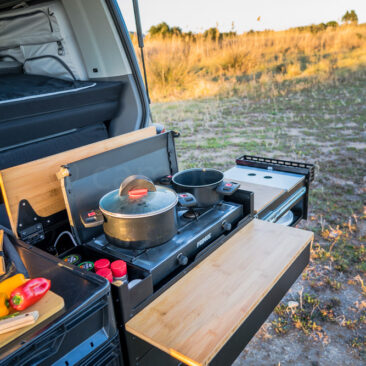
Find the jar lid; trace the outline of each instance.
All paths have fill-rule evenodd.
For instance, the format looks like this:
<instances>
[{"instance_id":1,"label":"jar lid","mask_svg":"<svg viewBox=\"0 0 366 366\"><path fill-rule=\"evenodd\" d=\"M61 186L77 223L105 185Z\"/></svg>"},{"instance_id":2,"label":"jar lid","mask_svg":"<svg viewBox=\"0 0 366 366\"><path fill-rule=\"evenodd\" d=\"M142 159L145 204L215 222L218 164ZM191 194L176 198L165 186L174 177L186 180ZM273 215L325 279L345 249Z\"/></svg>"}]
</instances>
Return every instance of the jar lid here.
<instances>
[{"instance_id":1,"label":"jar lid","mask_svg":"<svg viewBox=\"0 0 366 366\"><path fill-rule=\"evenodd\" d=\"M125 276L127 273L127 266L125 261L121 260L117 260L113 262L112 261L111 267L112 273L114 278L119 278Z\"/></svg>"},{"instance_id":2,"label":"jar lid","mask_svg":"<svg viewBox=\"0 0 366 366\"><path fill-rule=\"evenodd\" d=\"M113 280L112 272L110 268L104 268L102 269L98 269L100 270L96 271L96 274L105 278L110 282L114 281Z\"/></svg>"},{"instance_id":3,"label":"jar lid","mask_svg":"<svg viewBox=\"0 0 366 366\"><path fill-rule=\"evenodd\" d=\"M148 189L135 189L128 192L128 194L122 196L119 194L119 190L115 190L102 197L99 204L101 210L104 214L115 217L127 218L152 216L167 211L176 205L178 201L177 194L172 190L166 187L156 186L156 191L148 191Z\"/></svg>"},{"instance_id":4,"label":"jar lid","mask_svg":"<svg viewBox=\"0 0 366 366\"><path fill-rule=\"evenodd\" d=\"M95 261L94 265L95 271L100 270L98 269L109 268L110 266L110 261L107 259L104 258L100 259L96 261Z\"/></svg>"}]
</instances>

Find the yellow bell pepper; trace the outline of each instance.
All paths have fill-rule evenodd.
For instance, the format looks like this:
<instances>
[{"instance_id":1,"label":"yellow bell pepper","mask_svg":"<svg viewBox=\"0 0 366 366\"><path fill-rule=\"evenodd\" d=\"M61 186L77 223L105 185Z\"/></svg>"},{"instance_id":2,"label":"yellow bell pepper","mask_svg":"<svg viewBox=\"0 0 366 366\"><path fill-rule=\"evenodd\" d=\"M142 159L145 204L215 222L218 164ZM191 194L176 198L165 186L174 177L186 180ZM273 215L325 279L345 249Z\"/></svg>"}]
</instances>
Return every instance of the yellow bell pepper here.
<instances>
[{"instance_id":1,"label":"yellow bell pepper","mask_svg":"<svg viewBox=\"0 0 366 366\"><path fill-rule=\"evenodd\" d=\"M13 276L6 279L1 282L0 283L0 293L3 293L9 298L12 291L26 282L26 280L23 274L17 274Z\"/></svg>"},{"instance_id":2,"label":"yellow bell pepper","mask_svg":"<svg viewBox=\"0 0 366 366\"><path fill-rule=\"evenodd\" d=\"M7 295L4 293L0 293L0 317L1 317L5 316L9 314L9 304Z\"/></svg>"}]
</instances>

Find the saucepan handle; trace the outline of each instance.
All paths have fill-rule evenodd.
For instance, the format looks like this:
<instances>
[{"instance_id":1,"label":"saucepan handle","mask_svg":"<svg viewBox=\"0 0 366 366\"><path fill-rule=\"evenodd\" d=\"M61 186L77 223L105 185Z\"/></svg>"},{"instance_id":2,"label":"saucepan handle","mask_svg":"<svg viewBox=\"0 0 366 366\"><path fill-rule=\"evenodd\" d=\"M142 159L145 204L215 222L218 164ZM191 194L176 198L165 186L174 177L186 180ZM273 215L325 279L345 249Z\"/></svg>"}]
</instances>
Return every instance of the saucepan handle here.
<instances>
[{"instance_id":1,"label":"saucepan handle","mask_svg":"<svg viewBox=\"0 0 366 366\"><path fill-rule=\"evenodd\" d=\"M216 191L220 194L227 196L231 195L237 191L240 186L238 183L226 181L224 181L220 183L220 184L216 189Z\"/></svg>"},{"instance_id":2,"label":"saucepan handle","mask_svg":"<svg viewBox=\"0 0 366 366\"><path fill-rule=\"evenodd\" d=\"M128 177L122 182L120 186L119 193L120 196L125 196L130 194L128 193L132 191L143 190L147 190L147 192L155 192L156 188L154 184L151 179L145 176L141 175L133 175Z\"/></svg>"},{"instance_id":3,"label":"saucepan handle","mask_svg":"<svg viewBox=\"0 0 366 366\"><path fill-rule=\"evenodd\" d=\"M178 193L178 205L181 207L189 208L197 206L197 201L195 197L195 196L190 193L186 192L182 192L184 193Z\"/></svg>"},{"instance_id":4,"label":"saucepan handle","mask_svg":"<svg viewBox=\"0 0 366 366\"><path fill-rule=\"evenodd\" d=\"M104 221L104 217L102 213L99 209L94 209L96 210L91 210L80 214L80 218L82 223L85 228L90 228L97 227L103 225Z\"/></svg>"}]
</instances>

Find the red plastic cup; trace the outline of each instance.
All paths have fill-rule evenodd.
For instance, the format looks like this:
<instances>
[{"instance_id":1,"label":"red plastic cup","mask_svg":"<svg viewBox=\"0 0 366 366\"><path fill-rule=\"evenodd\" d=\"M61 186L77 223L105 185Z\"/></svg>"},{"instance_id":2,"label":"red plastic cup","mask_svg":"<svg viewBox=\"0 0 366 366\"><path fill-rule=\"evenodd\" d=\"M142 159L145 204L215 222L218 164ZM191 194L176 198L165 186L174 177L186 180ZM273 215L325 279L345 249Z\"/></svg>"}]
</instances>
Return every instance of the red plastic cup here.
<instances>
[{"instance_id":1,"label":"red plastic cup","mask_svg":"<svg viewBox=\"0 0 366 366\"><path fill-rule=\"evenodd\" d=\"M125 261L121 260L117 260L113 262L112 263L110 267L112 271L113 277L116 279L122 278L127 275L127 266Z\"/></svg>"},{"instance_id":2,"label":"red plastic cup","mask_svg":"<svg viewBox=\"0 0 366 366\"><path fill-rule=\"evenodd\" d=\"M113 280L113 277L112 272L110 268L102 268L95 273L105 278L110 282L114 281Z\"/></svg>"},{"instance_id":3,"label":"red plastic cup","mask_svg":"<svg viewBox=\"0 0 366 366\"><path fill-rule=\"evenodd\" d=\"M98 260L94 263L94 269L96 273L99 269L110 268L110 261L107 259L103 258Z\"/></svg>"}]
</instances>

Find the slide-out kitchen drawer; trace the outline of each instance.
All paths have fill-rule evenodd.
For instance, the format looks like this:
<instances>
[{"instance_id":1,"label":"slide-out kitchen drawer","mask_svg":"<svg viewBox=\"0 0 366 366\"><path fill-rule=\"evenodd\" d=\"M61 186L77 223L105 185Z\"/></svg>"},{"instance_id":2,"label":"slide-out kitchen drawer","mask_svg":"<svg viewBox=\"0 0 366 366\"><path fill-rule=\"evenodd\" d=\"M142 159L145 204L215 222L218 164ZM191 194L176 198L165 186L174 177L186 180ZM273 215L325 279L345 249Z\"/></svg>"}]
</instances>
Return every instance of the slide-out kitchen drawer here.
<instances>
[{"instance_id":1,"label":"slide-out kitchen drawer","mask_svg":"<svg viewBox=\"0 0 366 366\"><path fill-rule=\"evenodd\" d=\"M288 172L277 171L268 169L237 165L225 172L225 179L241 184L239 190L232 199L239 202L244 199L245 203L245 196L246 192L253 192L254 196L254 201L253 214L257 217L266 221L275 222L290 210L292 210L292 215L293 219L291 225L295 224L307 215L307 207L308 187L305 175Z\"/></svg>"},{"instance_id":2,"label":"slide-out kitchen drawer","mask_svg":"<svg viewBox=\"0 0 366 366\"><path fill-rule=\"evenodd\" d=\"M166 291L130 320L126 324L129 359L131 365L177 365L181 364L194 365L230 365L258 330L309 262L310 245L314 233L254 219L234 235Z\"/></svg>"}]
</instances>

